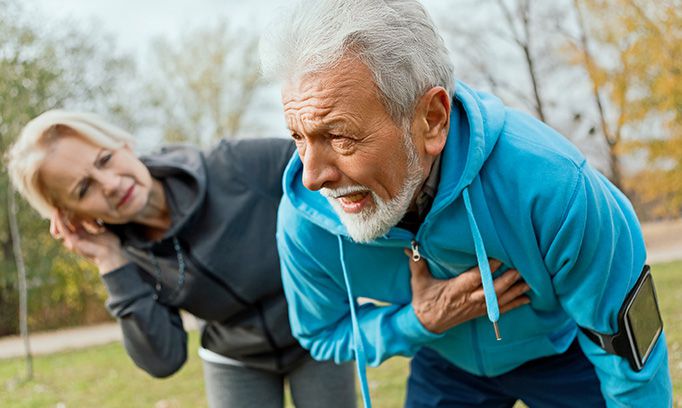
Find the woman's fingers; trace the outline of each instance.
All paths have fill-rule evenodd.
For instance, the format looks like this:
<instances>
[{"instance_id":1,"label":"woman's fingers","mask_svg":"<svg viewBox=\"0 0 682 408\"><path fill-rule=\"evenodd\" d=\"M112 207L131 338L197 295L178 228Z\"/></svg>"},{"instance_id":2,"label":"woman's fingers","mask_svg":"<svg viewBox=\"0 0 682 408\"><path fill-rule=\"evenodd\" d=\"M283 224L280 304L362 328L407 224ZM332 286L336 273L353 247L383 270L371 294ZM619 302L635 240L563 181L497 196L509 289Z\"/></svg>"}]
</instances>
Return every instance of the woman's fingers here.
<instances>
[{"instance_id":1,"label":"woman's fingers","mask_svg":"<svg viewBox=\"0 0 682 408\"><path fill-rule=\"evenodd\" d=\"M50 226L49 231L52 237L58 240L62 239L61 232L63 228L61 221L59 212L55 211L52 215L50 219Z\"/></svg>"}]
</instances>

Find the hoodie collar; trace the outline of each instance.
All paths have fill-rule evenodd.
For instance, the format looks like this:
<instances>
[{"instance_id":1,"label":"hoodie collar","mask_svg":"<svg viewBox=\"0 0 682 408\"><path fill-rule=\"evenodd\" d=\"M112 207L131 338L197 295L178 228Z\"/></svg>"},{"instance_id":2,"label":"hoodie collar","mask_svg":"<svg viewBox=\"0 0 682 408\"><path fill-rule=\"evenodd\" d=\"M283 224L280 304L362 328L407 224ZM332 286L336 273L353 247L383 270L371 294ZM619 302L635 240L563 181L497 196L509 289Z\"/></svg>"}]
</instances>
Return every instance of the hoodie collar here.
<instances>
[{"instance_id":1,"label":"hoodie collar","mask_svg":"<svg viewBox=\"0 0 682 408\"><path fill-rule=\"evenodd\" d=\"M140 159L150 171L151 176L161 181L165 193L171 216L171 226L161 240L177 235L182 228L189 223L198 212L205 199L207 186L207 178L205 165L203 157L199 150L190 146L181 145L163 147L159 153L140 157ZM110 229L119 236L124 244L143 249L151 248L155 242L146 239L142 233L142 229L133 224L125 224L121 225L108 225Z\"/></svg>"},{"instance_id":2,"label":"hoodie collar","mask_svg":"<svg viewBox=\"0 0 682 408\"><path fill-rule=\"evenodd\" d=\"M438 193L435 198L431 213L435 213L441 208L461 196L463 190L476 178L492 151L499 138L505 119L505 110L501 101L495 96L485 93L475 91L462 82L457 82L453 99L450 126L445 147L443 151L442 177L438 186Z\"/></svg>"}]
</instances>

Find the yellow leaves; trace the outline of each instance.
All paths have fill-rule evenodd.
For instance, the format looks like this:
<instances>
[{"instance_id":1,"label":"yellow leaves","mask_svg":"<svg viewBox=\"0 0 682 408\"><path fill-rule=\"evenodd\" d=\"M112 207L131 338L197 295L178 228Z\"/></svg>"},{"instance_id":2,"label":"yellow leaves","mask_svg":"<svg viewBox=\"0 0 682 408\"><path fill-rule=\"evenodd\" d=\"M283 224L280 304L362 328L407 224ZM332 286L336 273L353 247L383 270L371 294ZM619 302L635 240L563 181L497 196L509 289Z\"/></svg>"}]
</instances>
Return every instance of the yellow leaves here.
<instances>
[{"instance_id":1,"label":"yellow leaves","mask_svg":"<svg viewBox=\"0 0 682 408\"><path fill-rule=\"evenodd\" d=\"M632 140L620 148L616 144L614 152L618 155L634 152L643 153L646 161L644 170L624 181L624 185L644 207L656 216L682 216L682 10L676 1L606 0L575 0L588 14L585 34L592 40L594 60L585 67L599 94L608 96L608 105L616 114L614 140L620 141L620 129L625 129Z\"/></svg>"}]
</instances>

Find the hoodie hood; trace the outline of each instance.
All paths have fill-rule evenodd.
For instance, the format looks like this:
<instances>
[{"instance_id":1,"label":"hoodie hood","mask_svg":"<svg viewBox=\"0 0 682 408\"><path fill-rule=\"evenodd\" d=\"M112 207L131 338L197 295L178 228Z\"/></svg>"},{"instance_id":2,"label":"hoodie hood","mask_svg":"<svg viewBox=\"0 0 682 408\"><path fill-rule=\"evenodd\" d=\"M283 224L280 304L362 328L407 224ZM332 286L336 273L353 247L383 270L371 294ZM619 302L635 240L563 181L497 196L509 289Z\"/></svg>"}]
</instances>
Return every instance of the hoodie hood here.
<instances>
[{"instance_id":1,"label":"hoodie hood","mask_svg":"<svg viewBox=\"0 0 682 408\"><path fill-rule=\"evenodd\" d=\"M442 157L441 176L437 193L430 213L434 213L444 206L458 198L480 171L498 139L501 130L504 124L505 112L502 102L496 97L486 93L474 91L462 82L457 82L453 99L450 127ZM336 235L349 236L345 228L328 200L318 192L308 190L302 183L302 163L298 155L294 155L286 168L283 180L285 194L295 208L315 224Z\"/></svg>"},{"instance_id":2,"label":"hoodie hood","mask_svg":"<svg viewBox=\"0 0 682 408\"><path fill-rule=\"evenodd\" d=\"M197 149L186 145L165 146L159 152L152 155L139 157L149 170L152 177L161 181L172 218L172 225L163 238L177 235L179 231L191 221L205 200L207 185L207 177L205 165L201 152ZM141 249L149 248L155 243L144 238L140 229L131 224L108 226L125 242Z\"/></svg>"}]
</instances>

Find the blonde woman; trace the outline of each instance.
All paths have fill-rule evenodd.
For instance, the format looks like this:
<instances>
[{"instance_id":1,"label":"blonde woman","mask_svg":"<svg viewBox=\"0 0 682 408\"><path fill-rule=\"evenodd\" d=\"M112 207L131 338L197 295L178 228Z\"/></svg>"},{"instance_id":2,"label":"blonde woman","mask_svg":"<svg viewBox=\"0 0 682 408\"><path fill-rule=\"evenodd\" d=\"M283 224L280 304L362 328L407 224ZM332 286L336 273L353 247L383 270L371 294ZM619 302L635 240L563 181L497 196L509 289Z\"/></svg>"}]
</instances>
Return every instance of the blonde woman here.
<instances>
[{"instance_id":1,"label":"blonde woman","mask_svg":"<svg viewBox=\"0 0 682 408\"><path fill-rule=\"evenodd\" d=\"M69 250L95 263L109 294L107 308L120 322L127 352L138 366L156 378L172 375L186 362L187 338L179 312L182 308L202 320L200 356L203 360L208 400L211 407L282 407L284 380L288 380L296 407L355 407L354 378L352 366L313 361L292 337L283 293L275 240L276 213L281 196L281 175L295 147L281 138L222 142L206 153L187 146L169 146L154 154L139 158L133 153L133 136L91 114L49 110L28 123L9 153L9 169L13 185L42 216L51 219L51 234Z\"/></svg>"}]
</instances>

